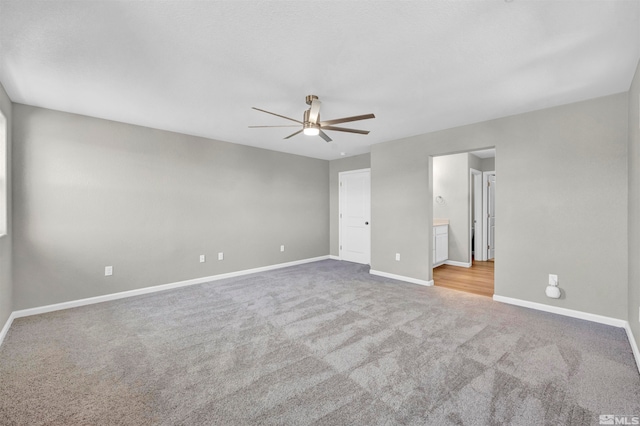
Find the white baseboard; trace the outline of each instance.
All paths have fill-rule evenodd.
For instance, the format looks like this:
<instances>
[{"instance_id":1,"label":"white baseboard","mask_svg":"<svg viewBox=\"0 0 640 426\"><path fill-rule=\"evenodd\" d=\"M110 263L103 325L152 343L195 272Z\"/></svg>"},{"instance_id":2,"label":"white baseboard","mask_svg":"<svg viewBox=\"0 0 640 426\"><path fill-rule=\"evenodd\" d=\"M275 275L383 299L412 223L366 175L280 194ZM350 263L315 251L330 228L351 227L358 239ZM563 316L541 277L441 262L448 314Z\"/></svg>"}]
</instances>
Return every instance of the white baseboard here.
<instances>
[{"instance_id":1,"label":"white baseboard","mask_svg":"<svg viewBox=\"0 0 640 426\"><path fill-rule=\"evenodd\" d=\"M493 300L500 302L547 312L608 325L625 329L636 363L639 373L640 371L640 352L636 341L630 328L628 321L579 311L518 299L494 295Z\"/></svg>"},{"instance_id":2,"label":"white baseboard","mask_svg":"<svg viewBox=\"0 0 640 426\"><path fill-rule=\"evenodd\" d=\"M15 318L15 312L11 312L5 324L0 332L0 344L1 346L4 339L10 328L14 318Z\"/></svg>"},{"instance_id":3,"label":"white baseboard","mask_svg":"<svg viewBox=\"0 0 640 426\"><path fill-rule=\"evenodd\" d=\"M435 281L431 280L429 281L403 276L370 269L370 274L402 281L425 286L433 286Z\"/></svg>"},{"instance_id":4,"label":"white baseboard","mask_svg":"<svg viewBox=\"0 0 640 426\"><path fill-rule=\"evenodd\" d=\"M473 265L470 263L466 262L462 262L450 260L447 260L443 262L443 264L460 267L470 268Z\"/></svg>"},{"instance_id":5,"label":"white baseboard","mask_svg":"<svg viewBox=\"0 0 640 426\"><path fill-rule=\"evenodd\" d=\"M617 327L624 328L627 321L620 319L608 317L570 309L553 306L545 304L539 303L497 295L493 295L493 300L504 303L533 309L557 314L580 319Z\"/></svg>"},{"instance_id":6,"label":"white baseboard","mask_svg":"<svg viewBox=\"0 0 640 426\"><path fill-rule=\"evenodd\" d=\"M625 328L628 338L630 344L632 349L638 370L640 373L640 351L637 343L628 322L626 322L625 327Z\"/></svg>"},{"instance_id":7,"label":"white baseboard","mask_svg":"<svg viewBox=\"0 0 640 426\"><path fill-rule=\"evenodd\" d=\"M246 275L256 273L309 263L328 259L329 255L267 266L210 276L171 283L149 287L88 298L65 302L27 309L14 311L10 319L34 315L66 309L109 301L146 294L158 292L182 287ZM8 325L4 327L8 329Z\"/></svg>"},{"instance_id":8,"label":"white baseboard","mask_svg":"<svg viewBox=\"0 0 640 426\"><path fill-rule=\"evenodd\" d=\"M341 258L339 256L329 255L329 259L334 260L341 260Z\"/></svg>"}]
</instances>

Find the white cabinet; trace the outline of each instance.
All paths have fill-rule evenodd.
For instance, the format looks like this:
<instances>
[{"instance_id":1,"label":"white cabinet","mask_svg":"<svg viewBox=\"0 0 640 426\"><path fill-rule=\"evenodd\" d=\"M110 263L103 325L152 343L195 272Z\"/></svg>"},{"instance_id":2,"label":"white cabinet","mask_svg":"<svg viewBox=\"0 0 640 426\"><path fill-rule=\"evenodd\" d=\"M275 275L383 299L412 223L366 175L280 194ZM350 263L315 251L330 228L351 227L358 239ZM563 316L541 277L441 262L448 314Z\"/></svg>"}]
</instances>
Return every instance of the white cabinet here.
<instances>
[{"instance_id":1,"label":"white cabinet","mask_svg":"<svg viewBox=\"0 0 640 426\"><path fill-rule=\"evenodd\" d=\"M448 225L433 226L433 266L439 266L448 259Z\"/></svg>"}]
</instances>

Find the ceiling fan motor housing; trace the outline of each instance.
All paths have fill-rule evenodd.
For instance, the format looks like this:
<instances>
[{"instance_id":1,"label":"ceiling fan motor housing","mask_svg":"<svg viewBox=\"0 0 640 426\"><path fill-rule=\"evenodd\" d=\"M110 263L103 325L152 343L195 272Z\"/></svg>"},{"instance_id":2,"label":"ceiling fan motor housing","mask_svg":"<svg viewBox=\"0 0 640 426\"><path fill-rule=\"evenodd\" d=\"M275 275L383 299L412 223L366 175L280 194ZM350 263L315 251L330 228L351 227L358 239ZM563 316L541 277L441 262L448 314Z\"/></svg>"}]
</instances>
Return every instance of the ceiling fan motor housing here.
<instances>
[{"instance_id":1,"label":"ceiling fan motor housing","mask_svg":"<svg viewBox=\"0 0 640 426\"><path fill-rule=\"evenodd\" d=\"M310 120L310 109L308 109L304 111L303 118L303 128L319 128L320 126L316 123L312 123ZM320 117L318 113L318 119L317 119L319 122Z\"/></svg>"}]
</instances>

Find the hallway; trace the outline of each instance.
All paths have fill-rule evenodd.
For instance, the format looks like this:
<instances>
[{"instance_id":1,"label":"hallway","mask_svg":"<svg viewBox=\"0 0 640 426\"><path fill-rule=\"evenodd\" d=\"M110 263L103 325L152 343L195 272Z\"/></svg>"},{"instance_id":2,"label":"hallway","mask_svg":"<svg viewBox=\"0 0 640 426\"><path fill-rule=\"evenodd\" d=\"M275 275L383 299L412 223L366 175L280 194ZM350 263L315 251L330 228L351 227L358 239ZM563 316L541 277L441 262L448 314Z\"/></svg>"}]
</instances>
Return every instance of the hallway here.
<instances>
[{"instance_id":1,"label":"hallway","mask_svg":"<svg viewBox=\"0 0 640 426\"><path fill-rule=\"evenodd\" d=\"M444 265L434 268L433 273L434 285L442 287L472 293L484 296L492 297L494 293L494 261L474 261L471 268L459 267L458 266Z\"/></svg>"}]
</instances>

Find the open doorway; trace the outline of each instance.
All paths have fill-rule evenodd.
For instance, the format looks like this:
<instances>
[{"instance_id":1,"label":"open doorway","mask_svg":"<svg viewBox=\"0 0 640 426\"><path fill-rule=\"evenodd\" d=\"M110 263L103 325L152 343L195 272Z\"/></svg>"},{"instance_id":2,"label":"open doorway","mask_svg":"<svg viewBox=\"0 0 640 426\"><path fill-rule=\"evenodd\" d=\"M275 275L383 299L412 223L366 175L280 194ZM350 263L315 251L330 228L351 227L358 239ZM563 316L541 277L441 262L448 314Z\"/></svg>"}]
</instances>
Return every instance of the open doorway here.
<instances>
[{"instance_id":1,"label":"open doorway","mask_svg":"<svg viewBox=\"0 0 640 426\"><path fill-rule=\"evenodd\" d=\"M435 285L487 296L493 296L494 286L495 230L496 225L495 212L495 162L496 152L494 148L433 157L432 179L433 183L433 240L433 277ZM447 250L441 250L445 244Z\"/></svg>"}]
</instances>

